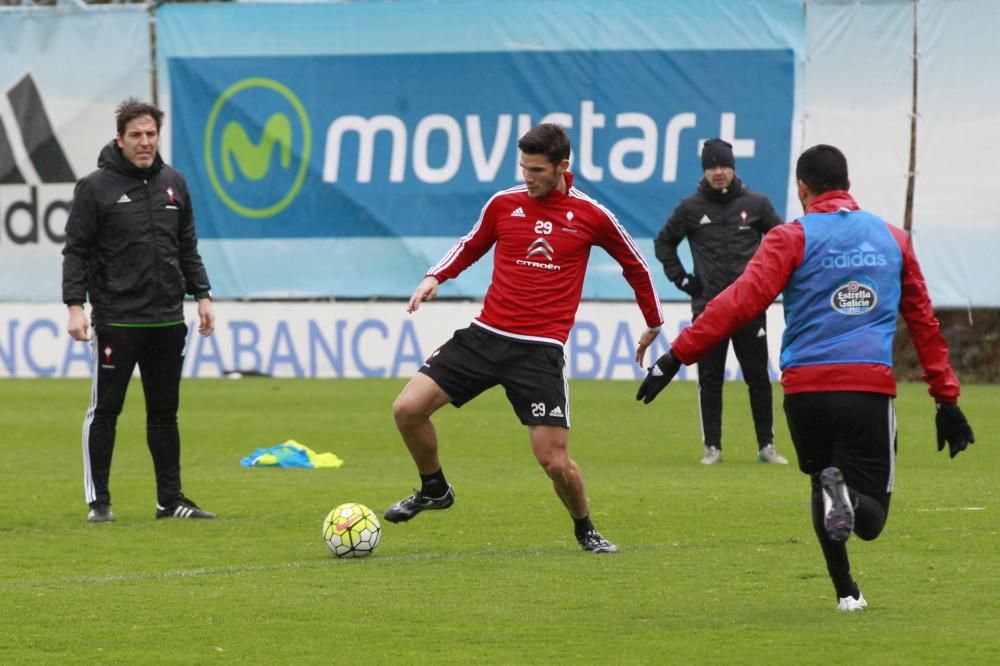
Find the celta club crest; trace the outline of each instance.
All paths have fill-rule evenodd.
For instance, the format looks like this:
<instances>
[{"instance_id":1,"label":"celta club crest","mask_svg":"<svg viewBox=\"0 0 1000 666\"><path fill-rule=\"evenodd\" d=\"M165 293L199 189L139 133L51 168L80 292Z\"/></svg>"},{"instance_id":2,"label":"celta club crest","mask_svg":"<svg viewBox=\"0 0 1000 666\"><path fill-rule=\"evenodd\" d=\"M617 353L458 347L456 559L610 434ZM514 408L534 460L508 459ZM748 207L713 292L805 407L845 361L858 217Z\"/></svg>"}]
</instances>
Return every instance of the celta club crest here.
<instances>
[{"instance_id":1,"label":"celta club crest","mask_svg":"<svg viewBox=\"0 0 1000 666\"><path fill-rule=\"evenodd\" d=\"M167 187L166 192L168 199L168 203L171 205L177 205L177 200L176 200L174 191L172 187Z\"/></svg>"},{"instance_id":2,"label":"celta club crest","mask_svg":"<svg viewBox=\"0 0 1000 666\"><path fill-rule=\"evenodd\" d=\"M550 264L553 260L554 251L550 243L543 238L537 238L529 247L526 255L526 259L531 259L537 255L544 257Z\"/></svg>"},{"instance_id":3,"label":"celta club crest","mask_svg":"<svg viewBox=\"0 0 1000 666\"><path fill-rule=\"evenodd\" d=\"M104 355L106 364L110 364L113 351L110 346L106 346L103 350Z\"/></svg>"},{"instance_id":4,"label":"celta club crest","mask_svg":"<svg viewBox=\"0 0 1000 666\"><path fill-rule=\"evenodd\" d=\"M744 226L748 224L748 215L746 211L743 209L740 213L740 217L741 219L740 224Z\"/></svg>"}]
</instances>

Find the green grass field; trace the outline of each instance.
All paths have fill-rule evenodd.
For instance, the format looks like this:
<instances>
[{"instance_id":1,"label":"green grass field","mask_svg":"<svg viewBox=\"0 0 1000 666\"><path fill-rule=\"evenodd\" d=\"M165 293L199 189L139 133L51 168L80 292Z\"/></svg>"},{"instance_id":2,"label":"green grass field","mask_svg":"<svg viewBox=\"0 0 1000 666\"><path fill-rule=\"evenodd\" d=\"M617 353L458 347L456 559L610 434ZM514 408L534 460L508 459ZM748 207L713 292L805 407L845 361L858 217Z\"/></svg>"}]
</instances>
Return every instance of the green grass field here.
<instances>
[{"instance_id":1,"label":"green grass field","mask_svg":"<svg viewBox=\"0 0 1000 666\"><path fill-rule=\"evenodd\" d=\"M623 552L604 557L578 551L568 517L531 455L526 434L498 389L460 410L445 408L436 418L445 470L458 495L454 508L401 525L383 524L382 544L368 560L335 560L320 539L322 521L329 508L357 500L380 512L419 483L391 421L390 403L404 382L391 380L185 380L181 413L185 492L221 517L215 521L153 520L155 497L151 460L145 446L141 388L135 380L119 428L111 481L117 523L94 525L85 522L79 434L89 392L89 381L0 380L0 491L0 664L308 664L762 664L766 663L975 664L1000 663L1000 483L1000 452L992 435L1000 429L1000 386L966 386L961 403L980 441L954 461L935 449L932 402L922 385L903 385L897 404L900 444L896 487L889 524L877 542L850 541L853 569L870 605L864 613L840 614L810 523L808 479L794 467L756 465L745 388L730 382L726 390L725 464L702 467L694 384L674 384L649 408L634 402L634 383L578 381L572 384L572 452L585 472L595 523ZM347 461L338 470L248 469L238 465L243 455L289 438ZM776 403L777 449L794 459L778 396Z\"/></svg>"}]
</instances>

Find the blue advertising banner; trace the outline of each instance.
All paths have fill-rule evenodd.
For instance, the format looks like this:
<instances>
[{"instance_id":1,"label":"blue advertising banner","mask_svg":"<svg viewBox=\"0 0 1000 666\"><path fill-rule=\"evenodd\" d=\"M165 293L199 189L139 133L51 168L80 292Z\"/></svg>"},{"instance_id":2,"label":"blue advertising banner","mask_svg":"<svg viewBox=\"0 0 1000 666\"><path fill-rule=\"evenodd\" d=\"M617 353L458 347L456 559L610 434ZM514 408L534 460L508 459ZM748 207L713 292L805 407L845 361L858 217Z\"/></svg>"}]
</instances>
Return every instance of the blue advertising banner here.
<instances>
[{"instance_id":1,"label":"blue advertising banner","mask_svg":"<svg viewBox=\"0 0 1000 666\"><path fill-rule=\"evenodd\" d=\"M194 194L201 249L217 296L224 298L407 298L425 273L473 224L489 195L518 182L516 140L534 124L546 120L567 126L574 142L577 185L619 216L651 263L661 297L687 300L663 275L653 256L652 240L681 198L693 193L700 177L699 140L721 135L735 143L738 172L750 186L767 194L784 215L792 184L789 173L800 132L806 20L801 0L628 0L506 0L502 2L399 0L392 2L312 3L166 3L157 9L157 77L159 98L168 111L162 134L167 159L185 172ZM586 299L632 299L618 265L601 250L593 252L583 293ZM482 298L490 279L491 261L488 255L439 291L442 297Z\"/></svg>"},{"instance_id":2,"label":"blue advertising banner","mask_svg":"<svg viewBox=\"0 0 1000 666\"><path fill-rule=\"evenodd\" d=\"M779 203L785 199L794 97L794 59L792 50L648 50L196 58L169 59L172 96L173 134L173 162L188 178L199 216L201 238L238 239L400 237L458 237L467 232L489 196L519 180L517 138L538 122L553 122L567 127L574 144L573 168L579 187L611 209L635 237L654 237L673 205L693 191L702 174L699 158L700 142L719 135L733 142L741 178Z\"/></svg>"}]
</instances>

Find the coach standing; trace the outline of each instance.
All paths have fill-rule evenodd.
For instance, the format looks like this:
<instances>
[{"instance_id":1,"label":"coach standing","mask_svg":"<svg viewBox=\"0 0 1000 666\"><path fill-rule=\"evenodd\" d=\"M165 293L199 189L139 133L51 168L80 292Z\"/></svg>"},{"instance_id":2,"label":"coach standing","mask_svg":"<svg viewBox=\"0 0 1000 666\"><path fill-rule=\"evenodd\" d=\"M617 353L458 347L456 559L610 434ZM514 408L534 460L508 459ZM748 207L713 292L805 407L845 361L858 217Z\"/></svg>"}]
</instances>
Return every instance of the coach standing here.
<instances>
[{"instance_id":1,"label":"coach standing","mask_svg":"<svg viewBox=\"0 0 1000 666\"><path fill-rule=\"evenodd\" d=\"M741 275L764 235L782 222L767 197L751 190L735 174L735 162L731 144L720 139L705 141L701 156L704 175L695 193L680 202L654 241L655 253L663 265L665 274L678 288L691 296L693 319L698 319L709 300L721 292ZM722 463L722 397L724 374L730 338L747 384L758 447L758 462L787 464L787 460L776 452L773 443L773 414L766 332L766 313L763 313L723 341L698 363L699 394L702 434L705 451L701 464ZM694 273L688 273L678 257L677 248L686 237L689 244L694 264Z\"/></svg>"},{"instance_id":2,"label":"coach standing","mask_svg":"<svg viewBox=\"0 0 1000 666\"><path fill-rule=\"evenodd\" d=\"M91 398L83 426L84 487L90 522L113 522L109 478L117 422L134 368L138 365L146 403L148 447L152 455L157 485L156 518L215 518L181 493L180 445L177 421L180 383L187 332L182 309L186 292L198 300L199 332L207 336L214 331L214 315L206 271L198 253L193 214L186 182L180 173L164 163L157 150L163 114L157 107L131 98L121 103L116 110L117 134L100 152L97 170L78 181L66 227L63 267L63 301L68 307L68 332L76 341L90 341L94 358ZM93 333L82 305L90 298Z\"/></svg>"}]
</instances>

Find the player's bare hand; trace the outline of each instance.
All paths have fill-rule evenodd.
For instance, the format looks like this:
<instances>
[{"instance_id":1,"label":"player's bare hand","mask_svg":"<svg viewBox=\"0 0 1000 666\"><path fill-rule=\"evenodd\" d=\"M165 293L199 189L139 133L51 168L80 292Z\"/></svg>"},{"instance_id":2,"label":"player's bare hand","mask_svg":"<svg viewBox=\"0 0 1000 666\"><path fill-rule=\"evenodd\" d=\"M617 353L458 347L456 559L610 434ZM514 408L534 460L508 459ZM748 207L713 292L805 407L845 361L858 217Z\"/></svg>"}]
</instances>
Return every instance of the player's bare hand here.
<instances>
[{"instance_id":1,"label":"player's bare hand","mask_svg":"<svg viewBox=\"0 0 1000 666\"><path fill-rule=\"evenodd\" d=\"M407 312L412 314L419 309L421 303L431 300L436 297L439 283L435 277L428 276L420 283L409 300L407 308Z\"/></svg>"},{"instance_id":2,"label":"player's bare hand","mask_svg":"<svg viewBox=\"0 0 1000 666\"><path fill-rule=\"evenodd\" d=\"M84 309L80 306L73 305L68 308L69 315L67 329L68 333L74 340L81 341L90 341L89 328L89 321Z\"/></svg>"},{"instance_id":3,"label":"player's bare hand","mask_svg":"<svg viewBox=\"0 0 1000 666\"><path fill-rule=\"evenodd\" d=\"M644 363L645 353L652 343L658 336L660 332L660 328L658 327L654 329L648 327L641 336L637 344L636 361L641 367Z\"/></svg>"}]
</instances>

